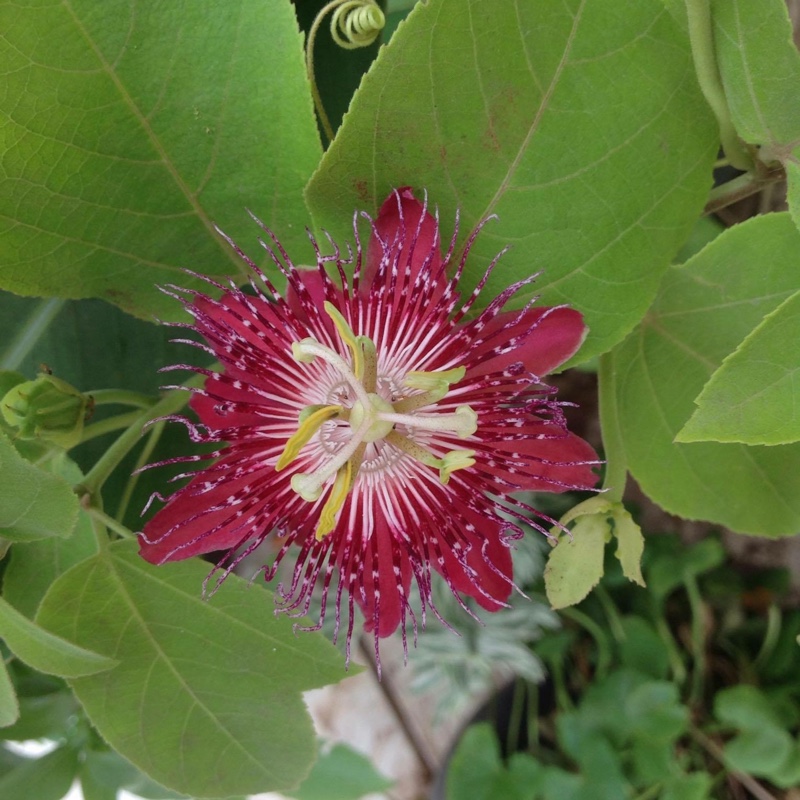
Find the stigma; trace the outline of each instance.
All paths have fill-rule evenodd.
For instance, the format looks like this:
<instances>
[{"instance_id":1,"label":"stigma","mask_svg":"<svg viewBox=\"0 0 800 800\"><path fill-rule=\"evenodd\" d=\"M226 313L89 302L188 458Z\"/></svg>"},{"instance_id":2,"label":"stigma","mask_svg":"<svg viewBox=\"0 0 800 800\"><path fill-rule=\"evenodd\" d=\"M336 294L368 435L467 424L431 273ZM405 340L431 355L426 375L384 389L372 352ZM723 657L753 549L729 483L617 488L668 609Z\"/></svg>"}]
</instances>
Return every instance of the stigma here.
<instances>
[{"instance_id":1,"label":"stigma","mask_svg":"<svg viewBox=\"0 0 800 800\"><path fill-rule=\"evenodd\" d=\"M299 413L297 430L288 440L274 467L280 472L297 459L305 446L326 432L336 431L326 441L335 441L335 447L324 447L325 458L319 460L312 471L295 473L291 479L291 489L309 503L317 502L327 492L315 533L318 542L335 529L339 514L361 471L389 478L390 464L405 456L438 472L440 483L447 484L453 471L475 465L475 450L453 449L438 455L423 443L438 433L466 440L477 431L477 413L468 405L460 405L453 411L436 411L435 407L465 375L466 367L435 371L407 371L397 392L388 388L392 382L379 374L378 352L370 337L355 334L348 322L333 304L326 300L324 307L349 355L349 360L312 337L293 342L292 355L298 363L310 363L319 359L328 364L340 390L335 403L307 405ZM367 460L368 447L372 458Z\"/></svg>"}]
</instances>

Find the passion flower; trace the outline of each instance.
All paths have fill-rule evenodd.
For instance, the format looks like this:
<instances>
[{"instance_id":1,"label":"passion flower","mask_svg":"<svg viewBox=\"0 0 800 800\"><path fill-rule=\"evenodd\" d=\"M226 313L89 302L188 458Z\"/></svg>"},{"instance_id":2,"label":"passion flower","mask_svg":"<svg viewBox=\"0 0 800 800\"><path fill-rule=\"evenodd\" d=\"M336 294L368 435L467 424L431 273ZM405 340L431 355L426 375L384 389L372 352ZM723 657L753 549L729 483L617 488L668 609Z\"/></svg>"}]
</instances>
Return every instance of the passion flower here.
<instances>
[{"instance_id":1,"label":"passion flower","mask_svg":"<svg viewBox=\"0 0 800 800\"><path fill-rule=\"evenodd\" d=\"M252 294L230 285L218 300L194 291L176 294L194 318L193 328L206 340L200 346L220 360L220 372L179 364L206 377L190 403L201 425L183 419L195 441L220 443L214 452L178 460L211 460L146 524L140 539L142 557L155 564L216 551L228 551L218 565L223 577L269 536L280 542L275 562L263 571L268 582L290 552L295 559L291 580L276 587L278 609L300 616L308 613L314 588L320 586L323 622L328 599L333 599L338 633L346 603L348 657L357 603L376 642L402 626L404 645L408 620L418 625L408 597L413 579L425 610L431 608L431 570L439 572L456 596L469 595L489 611L503 607L513 587L510 547L523 533L522 520L546 531L513 492L587 489L595 485L597 457L589 445L566 429L562 406L541 378L575 353L586 334L580 313L565 306L503 311L504 304L531 278L510 287L478 312L471 312L487 279L461 304L457 286L477 230L469 239L457 264L453 263L456 234L443 258L438 221L407 187L389 195L373 221L365 258L355 215L355 252L322 255L317 245L317 269L297 269L273 235L263 245L288 282L286 296L281 296L263 273L231 242L253 271Z\"/></svg>"}]
</instances>

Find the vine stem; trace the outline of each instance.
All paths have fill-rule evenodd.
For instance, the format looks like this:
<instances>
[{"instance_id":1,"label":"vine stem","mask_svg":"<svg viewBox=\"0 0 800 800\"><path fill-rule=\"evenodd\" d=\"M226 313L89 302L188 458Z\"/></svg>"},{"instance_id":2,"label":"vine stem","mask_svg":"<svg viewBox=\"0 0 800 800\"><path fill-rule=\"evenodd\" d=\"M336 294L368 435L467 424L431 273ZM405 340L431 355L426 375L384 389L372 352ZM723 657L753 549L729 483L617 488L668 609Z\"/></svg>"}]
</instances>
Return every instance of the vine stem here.
<instances>
[{"instance_id":1,"label":"vine stem","mask_svg":"<svg viewBox=\"0 0 800 800\"><path fill-rule=\"evenodd\" d=\"M152 426L147 440L138 457L132 474L126 483L124 490L120 499L115 517L120 523L124 519L126 512L139 478L139 471L149 460L153 452L159 441L165 427L165 421L160 421Z\"/></svg>"},{"instance_id":2,"label":"vine stem","mask_svg":"<svg viewBox=\"0 0 800 800\"><path fill-rule=\"evenodd\" d=\"M359 641L359 648L370 667L379 688L395 716L419 762L424 772L424 780L429 780L438 771L438 765L430 755L428 745L411 720L401 702L397 692L388 678L380 679L377 666L372 648L360 636Z\"/></svg>"},{"instance_id":3,"label":"vine stem","mask_svg":"<svg viewBox=\"0 0 800 800\"><path fill-rule=\"evenodd\" d=\"M726 156L731 164L741 170L748 171L753 168L753 161L749 153L739 138L732 122L727 101L717 65L714 43L710 0L685 0L687 14L690 42L698 83L718 122L721 142Z\"/></svg>"},{"instance_id":4,"label":"vine stem","mask_svg":"<svg viewBox=\"0 0 800 800\"><path fill-rule=\"evenodd\" d=\"M313 101L322 127L330 143L334 140L335 133L325 110L315 77L314 62L314 47L317 34L324 18L327 14L341 4L342 0L333 0L322 8L315 18L309 31L306 48L306 68Z\"/></svg>"},{"instance_id":5,"label":"vine stem","mask_svg":"<svg viewBox=\"0 0 800 800\"><path fill-rule=\"evenodd\" d=\"M199 374L194 376L180 388L171 391L153 405L143 411L118 438L95 464L76 488L78 494L89 494L94 501L105 481L122 460L140 439L143 427L152 420L178 412L189 400L188 391L201 385L205 379L204 375Z\"/></svg>"},{"instance_id":6,"label":"vine stem","mask_svg":"<svg viewBox=\"0 0 800 800\"><path fill-rule=\"evenodd\" d=\"M616 371L614 359L614 350L604 353L600 358L598 374L599 388L599 412L604 450L606 461L606 469L602 489L606 492L605 497L611 502L621 502L627 479L627 461L620 429L615 387Z\"/></svg>"},{"instance_id":7,"label":"vine stem","mask_svg":"<svg viewBox=\"0 0 800 800\"><path fill-rule=\"evenodd\" d=\"M126 428L136 423L142 413L137 411L133 411L124 414L116 415L94 423L85 427L80 442L81 444L91 440L107 433Z\"/></svg>"},{"instance_id":8,"label":"vine stem","mask_svg":"<svg viewBox=\"0 0 800 800\"><path fill-rule=\"evenodd\" d=\"M0 369L7 370L16 370L47 328L60 311L66 301L60 298L50 298L40 302L29 317L0 358Z\"/></svg>"},{"instance_id":9,"label":"vine stem","mask_svg":"<svg viewBox=\"0 0 800 800\"><path fill-rule=\"evenodd\" d=\"M784 168L779 167L774 169L762 168L755 173L745 173L711 190L708 200L703 211L704 215L710 215L741 200L763 191L766 188L785 179L786 175Z\"/></svg>"},{"instance_id":10,"label":"vine stem","mask_svg":"<svg viewBox=\"0 0 800 800\"><path fill-rule=\"evenodd\" d=\"M95 405L119 404L144 409L151 407L158 401L158 398L142 393L133 391L117 389L101 389L84 392L93 398Z\"/></svg>"}]
</instances>

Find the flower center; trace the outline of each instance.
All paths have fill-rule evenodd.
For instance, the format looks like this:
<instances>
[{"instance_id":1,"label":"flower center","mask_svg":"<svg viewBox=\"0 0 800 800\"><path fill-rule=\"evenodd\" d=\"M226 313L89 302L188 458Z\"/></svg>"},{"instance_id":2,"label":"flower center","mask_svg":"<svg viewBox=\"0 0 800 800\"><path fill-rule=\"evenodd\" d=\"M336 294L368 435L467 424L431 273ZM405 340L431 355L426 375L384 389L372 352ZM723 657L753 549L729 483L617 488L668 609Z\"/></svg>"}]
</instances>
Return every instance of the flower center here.
<instances>
[{"instance_id":1,"label":"flower center","mask_svg":"<svg viewBox=\"0 0 800 800\"><path fill-rule=\"evenodd\" d=\"M293 356L298 362L309 363L318 358L328 363L338 373L341 402L327 405L310 405L300 412L297 430L289 439L275 466L276 471L281 471L298 457L303 447L317 435L326 423L338 420L346 422L349 432L325 461L314 471L292 475L291 488L307 502L316 502L330 485L330 492L322 509L315 535L318 541L334 530L337 516L355 482L368 443L383 441L416 460L439 471L440 482L447 484L452 471L473 466L475 451L462 449L451 450L440 457L412 437L410 430L452 434L465 439L477 431L477 415L469 405L459 406L455 412L433 413L419 411L444 399L451 385L463 379L465 367L430 372L410 371L403 381L404 387L418 391L393 402L378 394L377 353L374 342L366 336L356 336L343 316L332 304L326 301L324 308L335 324L339 336L351 353L351 363L330 348L310 337L292 344ZM409 434L399 433L398 426L407 430Z\"/></svg>"}]
</instances>

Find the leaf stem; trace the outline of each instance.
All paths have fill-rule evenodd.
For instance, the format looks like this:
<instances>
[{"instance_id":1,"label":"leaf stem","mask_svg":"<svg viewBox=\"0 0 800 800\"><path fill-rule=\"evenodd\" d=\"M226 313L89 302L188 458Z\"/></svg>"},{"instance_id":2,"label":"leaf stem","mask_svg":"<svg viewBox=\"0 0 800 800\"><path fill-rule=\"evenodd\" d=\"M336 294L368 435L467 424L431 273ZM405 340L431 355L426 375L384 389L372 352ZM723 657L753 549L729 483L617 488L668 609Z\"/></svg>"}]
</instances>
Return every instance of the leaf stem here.
<instances>
[{"instance_id":1,"label":"leaf stem","mask_svg":"<svg viewBox=\"0 0 800 800\"><path fill-rule=\"evenodd\" d=\"M165 422L161 421L154 424L151 429L148 439L141 451L136 463L132 474L126 483L124 490L120 499L115 517L119 522L123 521L129 504L139 478L139 470L148 462L165 428Z\"/></svg>"},{"instance_id":2,"label":"leaf stem","mask_svg":"<svg viewBox=\"0 0 800 800\"><path fill-rule=\"evenodd\" d=\"M122 414L113 416L99 421L85 427L80 442L81 444L88 441L110 432L131 426L140 418L141 412L137 411L133 411Z\"/></svg>"},{"instance_id":3,"label":"leaf stem","mask_svg":"<svg viewBox=\"0 0 800 800\"><path fill-rule=\"evenodd\" d=\"M741 170L749 170L753 168L753 161L748 151L739 138L732 122L727 101L717 65L713 33L710 0L686 0L686 6L691 47L697 78L702 92L717 119L720 131L720 138L726 157L732 165Z\"/></svg>"},{"instance_id":4,"label":"leaf stem","mask_svg":"<svg viewBox=\"0 0 800 800\"><path fill-rule=\"evenodd\" d=\"M568 607L560 609L559 613L575 622L585 629L595 641L597 648L597 663L594 681L598 682L604 679L609 671L612 660L612 655L609 642L602 628L588 615L574 608Z\"/></svg>"},{"instance_id":5,"label":"leaf stem","mask_svg":"<svg viewBox=\"0 0 800 800\"><path fill-rule=\"evenodd\" d=\"M6 349L0 360L0 369L7 370L16 370L21 363L62 308L66 301L61 298L50 298L41 301L37 306Z\"/></svg>"},{"instance_id":6,"label":"leaf stem","mask_svg":"<svg viewBox=\"0 0 800 800\"><path fill-rule=\"evenodd\" d=\"M602 354L599 360L598 380L599 384L599 412L606 467L602 489L606 492L605 498L610 502L621 502L625 488L627 477L627 462L620 428L616 395L616 371L614 359L614 350Z\"/></svg>"},{"instance_id":7,"label":"leaf stem","mask_svg":"<svg viewBox=\"0 0 800 800\"><path fill-rule=\"evenodd\" d=\"M152 406L142 412L108 449L87 474L75 490L82 494L89 494L94 499L108 477L140 439L144 425L152 420L177 412L188 402L189 397L186 392L202 384L205 379L205 375L197 374L190 379L179 389L172 390Z\"/></svg>"},{"instance_id":8,"label":"leaf stem","mask_svg":"<svg viewBox=\"0 0 800 800\"><path fill-rule=\"evenodd\" d=\"M781 181L786 177L785 170L780 167L769 169L765 167L757 172L750 172L740 175L733 179L712 189L703 211L704 215L713 214L730 205L760 192L765 188Z\"/></svg>"},{"instance_id":9,"label":"leaf stem","mask_svg":"<svg viewBox=\"0 0 800 800\"><path fill-rule=\"evenodd\" d=\"M127 539L131 539L135 538L135 534L129 529L107 514L99 508L95 506L89 506L85 508L87 514L95 521L99 522L116 533L123 538Z\"/></svg>"},{"instance_id":10,"label":"leaf stem","mask_svg":"<svg viewBox=\"0 0 800 800\"><path fill-rule=\"evenodd\" d=\"M778 800L775 796L764 788L749 775L727 767L729 775L740 783L758 800ZM720 763L726 765L723 749L702 731L694 726L690 726L690 733L692 737L706 752Z\"/></svg>"},{"instance_id":11,"label":"leaf stem","mask_svg":"<svg viewBox=\"0 0 800 800\"><path fill-rule=\"evenodd\" d=\"M92 396L96 405L121 404L143 409L149 408L158 402L158 398L147 394L133 391L117 389L100 389L86 392L84 393Z\"/></svg>"},{"instance_id":12,"label":"leaf stem","mask_svg":"<svg viewBox=\"0 0 800 800\"><path fill-rule=\"evenodd\" d=\"M702 699L706 668L705 645L705 607L700 592L696 577L692 575L685 575L684 582L691 611L691 636L693 661L689 701L692 706L698 705Z\"/></svg>"}]
</instances>

